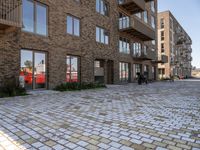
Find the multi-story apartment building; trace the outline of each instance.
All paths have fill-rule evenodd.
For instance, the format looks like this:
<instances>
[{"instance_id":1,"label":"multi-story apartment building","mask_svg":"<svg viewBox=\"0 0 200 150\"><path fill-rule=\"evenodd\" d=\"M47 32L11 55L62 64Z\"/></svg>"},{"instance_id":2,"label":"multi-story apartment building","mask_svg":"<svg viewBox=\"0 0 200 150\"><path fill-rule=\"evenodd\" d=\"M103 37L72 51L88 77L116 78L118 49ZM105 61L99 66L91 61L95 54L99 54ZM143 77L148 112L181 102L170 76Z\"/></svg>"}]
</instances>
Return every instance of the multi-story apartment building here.
<instances>
[{"instance_id":1,"label":"multi-story apartment building","mask_svg":"<svg viewBox=\"0 0 200 150\"><path fill-rule=\"evenodd\" d=\"M171 74L171 76L187 77L191 77L191 73L192 67L191 63L192 59L191 55L192 51L191 44L192 46L192 40L170 11L164 11L166 12L162 12L158 13L158 24L157 22L158 28L158 56L160 57L164 54L168 56L169 60L168 63L162 64L163 63L158 64L159 72L159 78L169 78Z\"/></svg>"},{"instance_id":2,"label":"multi-story apartment building","mask_svg":"<svg viewBox=\"0 0 200 150\"><path fill-rule=\"evenodd\" d=\"M149 79L156 79L157 75L157 47L156 49L157 41L157 1L155 0L62 0L57 1L47 0L0 0L0 84L5 78L15 77L21 81L19 82L28 89L52 88L61 83L66 82L103 82L107 84L126 82L131 82L135 81L138 72L146 74Z\"/></svg>"}]
</instances>

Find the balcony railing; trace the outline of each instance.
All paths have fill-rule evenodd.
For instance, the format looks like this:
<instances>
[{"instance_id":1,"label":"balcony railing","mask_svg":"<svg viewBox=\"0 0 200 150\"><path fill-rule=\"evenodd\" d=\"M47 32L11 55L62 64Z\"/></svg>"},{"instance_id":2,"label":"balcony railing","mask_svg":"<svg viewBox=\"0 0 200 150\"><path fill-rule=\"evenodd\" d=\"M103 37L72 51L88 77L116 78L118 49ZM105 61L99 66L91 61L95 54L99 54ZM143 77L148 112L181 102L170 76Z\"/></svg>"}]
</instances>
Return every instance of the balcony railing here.
<instances>
[{"instance_id":1,"label":"balcony railing","mask_svg":"<svg viewBox=\"0 0 200 150\"><path fill-rule=\"evenodd\" d=\"M128 13L133 14L144 11L145 9L145 1L143 0L118 0L119 7L123 9L128 12Z\"/></svg>"},{"instance_id":2,"label":"balcony railing","mask_svg":"<svg viewBox=\"0 0 200 150\"><path fill-rule=\"evenodd\" d=\"M154 62L157 63L168 63L168 56L163 54L161 54L161 56L160 54ZM171 60L171 64L175 63L173 62L175 61L172 62Z\"/></svg>"},{"instance_id":3,"label":"balcony railing","mask_svg":"<svg viewBox=\"0 0 200 150\"><path fill-rule=\"evenodd\" d=\"M21 4L22 4L21 0L0 0L0 30L3 30L9 27L20 27L22 26L21 19Z\"/></svg>"},{"instance_id":4,"label":"balcony railing","mask_svg":"<svg viewBox=\"0 0 200 150\"><path fill-rule=\"evenodd\" d=\"M134 59L139 60L155 60L156 58L156 53L153 51L149 49L146 50L142 49L144 50L140 50L136 52L133 52L133 55L132 55Z\"/></svg>"},{"instance_id":5,"label":"balcony railing","mask_svg":"<svg viewBox=\"0 0 200 150\"><path fill-rule=\"evenodd\" d=\"M154 29L150 27L146 24L141 21L134 16L128 17L129 16L125 17L119 18L119 30L120 32L124 32L134 37L136 37L144 41L156 40L155 39L155 31Z\"/></svg>"}]
</instances>

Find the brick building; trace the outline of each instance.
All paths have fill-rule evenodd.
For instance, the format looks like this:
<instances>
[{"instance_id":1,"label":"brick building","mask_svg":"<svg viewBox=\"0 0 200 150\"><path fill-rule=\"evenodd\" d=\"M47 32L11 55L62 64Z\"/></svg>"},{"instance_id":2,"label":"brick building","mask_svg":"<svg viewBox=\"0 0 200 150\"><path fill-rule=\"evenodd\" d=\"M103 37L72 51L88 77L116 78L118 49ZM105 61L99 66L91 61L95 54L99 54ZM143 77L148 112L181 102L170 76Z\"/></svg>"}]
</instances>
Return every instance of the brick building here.
<instances>
[{"instance_id":1,"label":"brick building","mask_svg":"<svg viewBox=\"0 0 200 150\"><path fill-rule=\"evenodd\" d=\"M157 63L164 60L162 59L158 60L157 53L157 31L156 27L157 17L157 1L149 0L61 0L57 1L47 0L0 0L0 84L7 78L15 76L28 89L36 89L45 88L50 89L61 83L68 82L103 82L107 84L115 84L127 82L134 82L137 77L137 72L144 73L148 78L153 80L157 78Z\"/></svg>"},{"instance_id":2,"label":"brick building","mask_svg":"<svg viewBox=\"0 0 200 150\"><path fill-rule=\"evenodd\" d=\"M158 13L158 24L157 22L158 28L158 56L160 57L164 54L168 56L169 60L168 63L162 64L161 62L158 66L159 70L159 78L166 78L170 77L170 75L182 77L191 77L191 73L192 67L191 63L192 59L191 55L192 51L191 47L192 43L192 41L188 34L186 32L176 19L171 13L170 11L164 11L166 12L162 12Z\"/></svg>"}]
</instances>

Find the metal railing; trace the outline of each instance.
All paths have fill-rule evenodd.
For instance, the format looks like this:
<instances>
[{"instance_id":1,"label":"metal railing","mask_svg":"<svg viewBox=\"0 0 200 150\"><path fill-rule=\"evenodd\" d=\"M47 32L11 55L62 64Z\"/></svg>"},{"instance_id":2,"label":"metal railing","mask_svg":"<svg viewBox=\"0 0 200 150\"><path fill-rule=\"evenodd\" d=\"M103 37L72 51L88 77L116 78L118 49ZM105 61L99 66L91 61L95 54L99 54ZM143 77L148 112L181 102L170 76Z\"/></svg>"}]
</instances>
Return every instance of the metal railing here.
<instances>
[{"instance_id":1,"label":"metal railing","mask_svg":"<svg viewBox=\"0 0 200 150\"><path fill-rule=\"evenodd\" d=\"M20 10L22 9L21 7L22 3L21 0L0 0L0 25L4 25L11 26L21 27L22 23L21 22L22 11Z\"/></svg>"}]
</instances>

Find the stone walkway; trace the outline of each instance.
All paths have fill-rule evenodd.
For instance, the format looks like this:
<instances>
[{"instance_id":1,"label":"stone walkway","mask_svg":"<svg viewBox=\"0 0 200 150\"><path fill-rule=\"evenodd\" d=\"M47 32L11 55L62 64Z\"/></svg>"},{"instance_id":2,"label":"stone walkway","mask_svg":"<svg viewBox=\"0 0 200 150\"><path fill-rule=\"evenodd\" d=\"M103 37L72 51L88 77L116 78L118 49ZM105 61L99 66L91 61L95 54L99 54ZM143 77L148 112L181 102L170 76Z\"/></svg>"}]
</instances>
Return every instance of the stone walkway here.
<instances>
[{"instance_id":1,"label":"stone walkway","mask_svg":"<svg viewBox=\"0 0 200 150\"><path fill-rule=\"evenodd\" d=\"M181 81L173 83L167 82L159 82L147 85L139 86L135 84L121 85L110 86L106 89L89 90L80 92L63 92L65 93L44 92L40 95L35 94L23 97L0 99L0 150L36 149L43 150L48 150L52 149L59 150L67 149L80 150L89 149L94 150L98 149L121 150L129 150L133 149L137 150L150 149L162 150L169 149L174 150L185 149L200 150L200 82Z\"/></svg>"}]
</instances>

